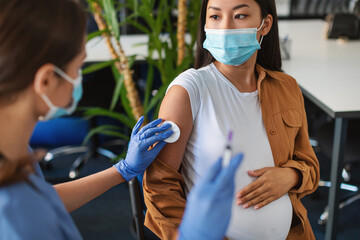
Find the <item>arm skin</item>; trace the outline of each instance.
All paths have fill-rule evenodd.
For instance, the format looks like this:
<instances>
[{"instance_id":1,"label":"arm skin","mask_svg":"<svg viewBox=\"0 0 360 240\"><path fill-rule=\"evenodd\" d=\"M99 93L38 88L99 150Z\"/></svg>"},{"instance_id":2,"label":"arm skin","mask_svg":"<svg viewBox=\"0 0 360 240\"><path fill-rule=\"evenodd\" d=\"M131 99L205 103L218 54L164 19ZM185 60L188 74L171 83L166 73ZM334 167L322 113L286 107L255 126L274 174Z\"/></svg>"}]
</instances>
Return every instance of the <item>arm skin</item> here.
<instances>
[{"instance_id":1,"label":"arm skin","mask_svg":"<svg viewBox=\"0 0 360 240\"><path fill-rule=\"evenodd\" d=\"M121 175L114 166L107 169L98 173L96 173L80 179L60 184L54 185L54 187L69 213L77 209L93 199L97 197L111 188L125 181L125 180Z\"/></svg>"},{"instance_id":2,"label":"arm skin","mask_svg":"<svg viewBox=\"0 0 360 240\"><path fill-rule=\"evenodd\" d=\"M190 101L189 96L187 92L183 87L174 85L176 86L171 87L164 99L161 105L159 113L159 118L172 121L178 125L181 132L180 137L177 142L171 144L167 144L158 155L163 161L172 167L177 171L179 170L186 146L190 136L193 126L193 122Z\"/></svg>"},{"instance_id":3,"label":"arm skin","mask_svg":"<svg viewBox=\"0 0 360 240\"><path fill-rule=\"evenodd\" d=\"M183 178L179 172L179 170L187 143L191 133L193 125L191 108L189 96L187 92L183 87L177 86L173 86L168 91L160 107L159 118L175 122L179 127L181 132L180 137L175 143L167 144L162 150L155 161L147 169L144 175L143 187L144 191L144 198L147 208L147 212L145 218L145 225L160 238L165 240L173 240L177 238L177 229L180 225L185 208L186 202L185 196L183 188L184 182Z\"/></svg>"}]
</instances>

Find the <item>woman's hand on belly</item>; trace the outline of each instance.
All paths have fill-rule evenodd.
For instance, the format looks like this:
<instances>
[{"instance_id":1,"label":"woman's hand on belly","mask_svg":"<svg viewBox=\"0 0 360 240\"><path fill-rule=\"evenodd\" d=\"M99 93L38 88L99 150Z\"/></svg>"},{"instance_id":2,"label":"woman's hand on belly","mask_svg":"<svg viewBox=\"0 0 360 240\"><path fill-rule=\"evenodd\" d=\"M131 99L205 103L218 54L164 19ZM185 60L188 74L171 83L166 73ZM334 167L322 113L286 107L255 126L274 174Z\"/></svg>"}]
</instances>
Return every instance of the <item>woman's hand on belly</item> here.
<instances>
[{"instance_id":1,"label":"woman's hand on belly","mask_svg":"<svg viewBox=\"0 0 360 240\"><path fill-rule=\"evenodd\" d=\"M255 181L248 185L236 194L237 201L237 205L242 205L244 209L249 207L254 206L254 209L259 209L265 206L281 197L285 194L289 192L289 190L298 185L299 180L300 176L296 169L289 168L267 167L265 168L248 171L248 174L253 177L258 177Z\"/></svg>"}]
</instances>

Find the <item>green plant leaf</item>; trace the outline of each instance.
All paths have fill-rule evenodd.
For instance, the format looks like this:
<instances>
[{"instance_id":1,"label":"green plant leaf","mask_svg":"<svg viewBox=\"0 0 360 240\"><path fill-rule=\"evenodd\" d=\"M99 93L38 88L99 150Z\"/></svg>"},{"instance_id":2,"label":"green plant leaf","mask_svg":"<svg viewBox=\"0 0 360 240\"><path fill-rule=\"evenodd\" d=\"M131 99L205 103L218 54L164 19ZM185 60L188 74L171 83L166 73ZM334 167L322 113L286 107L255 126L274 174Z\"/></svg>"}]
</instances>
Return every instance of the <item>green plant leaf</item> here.
<instances>
[{"instance_id":1,"label":"green plant leaf","mask_svg":"<svg viewBox=\"0 0 360 240\"><path fill-rule=\"evenodd\" d=\"M133 68L132 67L135 62L137 55L130 55L132 56L127 56L128 60L129 68Z\"/></svg>"},{"instance_id":2,"label":"green plant leaf","mask_svg":"<svg viewBox=\"0 0 360 240\"><path fill-rule=\"evenodd\" d=\"M130 104L128 99L127 98L127 93L123 83L118 86L120 88L115 90L117 91L113 93L116 95L116 101L117 103L119 95L121 99L121 104L123 107L126 113L129 117L129 119L131 123L131 127L133 127L134 126L136 122L135 118L132 113ZM118 80L122 81L124 80L122 74L120 74L114 64L111 67L114 77L116 80L117 82ZM114 97L113 96L112 102L115 101Z\"/></svg>"},{"instance_id":3,"label":"green plant leaf","mask_svg":"<svg viewBox=\"0 0 360 240\"><path fill-rule=\"evenodd\" d=\"M134 126L134 122L129 117L124 114L116 112L111 111L107 109L94 107L95 108L90 108L85 111L84 114L86 116L92 117L97 116L102 116L109 117L115 119L124 124L130 128L131 128Z\"/></svg>"},{"instance_id":4,"label":"green plant leaf","mask_svg":"<svg viewBox=\"0 0 360 240\"><path fill-rule=\"evenodd\" d=\"M116 60L109 60L111 61L104 62L94 63L88 66L82 70L82 74L85 75L102 69L108 67L112 65Z\"/></svg>"},{"instance_id":5,"label":"green plant leaf","mask_svg":"<svg viewBox=\"0 0 360 240\"><path fill-rule=\"evenodd\" d=\"M192 57L188 56L184 58L181 64L174 69L174 71L169 74L170 81L171 81L176 78L179 74L188 69L191 65L193 61Z\"/></svg>"},{"instance_id":6,"label":"green plant leaf","mask_svg":"<svg viewBox=\"0 0 360 240\"><path fill-rule=\"evenodd\" d=\"M142 24L138 22L132 20L132 19L128 19L130 20L127 20L127 22L141 31L146 34L150 34L150 32L148 28Z\"/></svg>"},{"instance_id":7,"label":"green plant leaf","mask_svg":"<svg viewBox=\"0 0 360 240\"><path fill-rule=\"evenodd\" d=\"M141 18L143 18L149 27L151 28L152 32L156 31L156 24L154 18L153 9L154 11L154 1L152 0L142 0L141 3L141 4L138 9L138 13Z\"/></svg>"},{"instance_id":8,"label":"green plant leaf","mask_svg":"<svg viewBox=\"0 0 360 240\"><path fill-rule=\"evenodd\" d=\"M121 77L122 74L119 72L115 65L115 63L111 65L111 68L115 81L118 81Z\"/></svg>"},{"instance_id":9,"label":"green plant leaf","mask_svg":"<svg viewBox=\"0 0 360 240\"><path fill-rule=\"evenodd\" d=\"M119 27L123 26L128 24L130 20L135 19L136 19L137 15L136 14L132 14L128 16L126 18L120 22L119 23Z\"/></svg>"},{"instance_id":10,"label":"green plant leaf","mask_svg":"<svg viewBox=\"0 0 360 240\"><path fill-rule=\"evenodd\" d=\"M108 33L108 30L106 29L101 31L99 30L88 34L87 37L86 41L89 41L94 38L100 36L105 33Z\"/></svg>"},{"instance_id":11,"label":"green plant leaf","mask_svg":"<svg viewBox=\"0 0 360 240\"><path fill-rule=\"evenodd\" d=\"M177 36L176 27L173 21L172 11L177 7L178 0L125 0L125 7L133 13L120 23L116 20L118 12L123 5L119 4L118 0L96 0L102 3L104 11L104 16L109 28L113 30L113 35L120 36L115 30L119 30L119 26L129 24L148 35L149 41L147 44L148 48L148 55L144 57L149 66L146 83L143 105L146 114L155 109L155 114L157 114L162 99L170 82L179 74L190 67L194 59L194 53L193 48L196 42L198 18L200 13L200 9L201 1L188 1L188 14L187 18L188 22L187 29L191 36L191 42L186 44L186 53L183 62L177 67ZM125 112L121 117L120 122L126 122L127 126L137 123L132 113L124 84L122 83L123 79L120 73L114 70L114 64L111 65L116 83L109 112L114 113L110 110L115 108L116 104L121 104ZM153 97L151 95L155 76L154 71L158 71L160 74L162 85L159 89L157 94ZM129 65L132 66L136 56L129 57ZM160 57L153 59L154 53ZM163 38L164 34L168 36L168 40Z\"/></svg>"},{"instance_id":12,"label":"green plant leaf","mask_svg":"<svg viewBox=\"0 0 360 240\"><path fill-rule=\"evenodd\" d=\"M103 7L105 20L106 20L108 25L111 27L111 31L112 31L116 39L119 39L120 35L120 32L119 23L117 19L117 13L116 9L114 5L114 1L112 0L102 0Z\"/></svg>"},{"instance_id":13,"label":"green plant leaf","mask_svg":"<svg viewBox=\"0 0 360 240\"><path fill-rule=\"evenodd\" d=\"M156 28L158 33L162 32L163 26L164 28L164 22L167 15L166 11L166 7L164 5L164 0L160 0L159 7L158 5L157 12L155 21L156 25ZM166 2L165 4L167 4Z\"/></svg>"},{"instance_id":14,"label":"green plant leaf","mask_svg":"<svg viewBox=\"0 0 360 240\"><path fill-rule=\"evenodd\" d=\"M163 79L163 83L164 82L172 81L174 79L170 78L173 72L174 72L174 68L176 67L177 57L177 51L174 51L174 49L170 49L167 42L164 42L163 44L163 48L165 51L165 57L167 60L165 63L164 68L165 66L165 73L167 77L166 79Z\"/></svg>"},{"instance_id":15,"label":"green plant leaf","mask_svg":"<svg viewBox=\"0 0 360 240\"><path fill-rule=\"evenodd\" d=\"M123 140L129 141L130 139L130 137L120 132L113 130L103 130L99 132L100 134L108 136L119 137L121 139L125 139Z\"/></svg>"},{"instance_id":16,"label":"green plant leaf","mask_svg":"<svg viewBox=\"0 0 360 240\"><path fill-rule=\"evenodd\" d=\"M153 84L154 74L154 66L149 64L148 67L147 77L146 82L145 94L144 99L144 103L143 105L145 110L144 110L145 112L148 107L148 105L150 97Z\"/></svg>"},{"instance_id":17,"label":"green plant leaf","mask_svg":"<svg viewBox=\"0 0 360 240\"><path fill-rule=\"evenodd\" d=\"M161 101L159 101L156 106L155 110L153 114L153 119L157 119L158 117L159 112L161 105Z\"/></svg>"},{"instance_id":18,"label":"green plant leaf","mask_svg":"<svg viewBox=\"0 0 360 240\"><path fill-rule=\"evenodd\" d=\"M122 130L120 127L112 125L102 125L95 128L94 128L88 133L83 142L83 144L86 144L90 139L90 138L96 134L100 134L110 136L118 137L127 141L131 140L130 139L129 136L126 135L121 133L120 131Z\"/></svg>"},{"instance_id":19,"label":"green plant leaf","mask_svg":"<svg viewBox=\"0 0 360 240\"><path fill-rule=\"evenodd\" d=\"M148 0L150 9L154 9L155 7L156 0ZM146 2L147 0L144 1Z\"/></svg>"},{"instance_id":20,"label":"green plant leaf","mask_svg":"<svg viewBox=\"0 0 360 240\"><path fill-rule=\"evenodd\" d=\"M124 77L121 73L119 79L117 79L116 84L114 89L111 103L110 108L111 111L113 111L116 106L116 105L118 102L120 95L120 91L124 81Z\"/></svg>"},{"instance_id":21,"label":"green plant leaf","mask_svg":"<svg viewBox=\"0 0 360 240\"><path fill-rule=\"evenodd\" d=\"M123 84L120 91L121 103L126 113L132 121L132 128L135 125L136 121L131 109L130 103L127 97L127 92L125 87Z\"/></svg>"},{"instance_id":22,"label":"green plant leaf","mask_svg":"<svg viewBox=\"0 0 360 240\"><path fill-rule=\"evenodd\" d=\"M169 83L167 84L163 84L158 91L158 92L151 100L146 110L146 114L148 114L150 110L154 108L157 104L159 104L161 100L162 100L164 96L166 91L169 84Z\"/></svg>"}]
</instances>

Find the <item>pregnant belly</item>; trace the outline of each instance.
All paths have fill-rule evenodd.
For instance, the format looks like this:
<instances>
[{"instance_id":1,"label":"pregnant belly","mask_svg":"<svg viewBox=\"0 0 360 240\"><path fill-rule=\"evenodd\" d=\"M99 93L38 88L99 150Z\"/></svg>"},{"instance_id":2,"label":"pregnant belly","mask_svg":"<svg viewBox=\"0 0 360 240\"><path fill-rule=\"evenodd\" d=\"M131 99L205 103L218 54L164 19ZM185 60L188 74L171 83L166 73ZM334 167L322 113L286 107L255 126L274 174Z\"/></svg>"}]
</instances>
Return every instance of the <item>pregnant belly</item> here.
<instances>
[{"instance_id":1,"label":"pregnant belly","mask_svg":"<svg viewBox=\"0 0 360 240\"><path fill-rule=\"evenodd\" d=\"M232 215L229 227L226 236L231 240L235 239L254 240L261 240L265 239L270 240L284 240L287 236L291 225L292 217L292 204L287 193L286 195L258 210L254 210L253 207L244 210L241 206L236 206L236 201L233 202L232 211Z\"/></svg>"}]
</instances>

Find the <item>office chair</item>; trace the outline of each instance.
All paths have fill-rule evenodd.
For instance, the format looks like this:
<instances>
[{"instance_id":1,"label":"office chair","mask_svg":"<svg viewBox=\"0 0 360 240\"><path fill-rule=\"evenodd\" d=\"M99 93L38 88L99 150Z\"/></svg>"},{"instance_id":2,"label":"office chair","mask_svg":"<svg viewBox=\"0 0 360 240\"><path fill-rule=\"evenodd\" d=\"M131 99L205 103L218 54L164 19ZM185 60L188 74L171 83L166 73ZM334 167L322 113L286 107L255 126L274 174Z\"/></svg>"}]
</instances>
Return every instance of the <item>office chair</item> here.
<instances>
[{"instance_id":1,"label":"office chair","mask_svg":"<svg viewBox=\"0 0 360 240\"><path fill-rule=\"evenodd\" d=\"M81 144L83 143L79 141L77 145L67 145L56 148L51 150L47 152L43 160L44 167L51 168L51 161L59 157L72 154L80 154L73 163L69 170L68 176L71 180L79 177L81 170L91 157L96 157L99 155L106 157L111 160L116 158L117 154L112 151L108 149L114 146L122 147L123 148L127 146L126 141L121 139L113 140L109 142L102 144L101 143L99 135L94 135L86 146ZM90 119L89 129L97 127L96 118Z\"/></svg>"},{"instance_id":2,"label":"office chair","mask_svg":"<svg viewBox=\"0 0 360 240\"><path fill-rule=\"evenodd\" d=\"M344 165L342 172L343 183L341 183L340 188L346 191L347 195L340 200L339 208L341 209L349 205L360 198L360 193L359 189L360 179L357 181L354 176L351 175L352 171L357 164L360 165L360 149L358 145L360 142L360 120L349 120L346 146L344 160ZM317 155L321 154L331 161L334 130L334 120L313 103L305 97L304 98L305 105L307 116L309 133L310 137L310 142L314 150ZM318 220L318 225L325 225L328 219L328 209L327 205ZM331 182L320 179L319 187L331 187Z\"/></svg>"},{"instance_id":3,"label":"office chair","mask_svg":"<svg viewBox=\"0 0 360 240\"><path fill-rule=\"evenodd\" d=\"M360 151L359 147L360 139L360 120L349 120L347 140L344 159L344 167L342 173L342 177L344 181L341 185L340 188L347 191L346 197L341 200L339 206L339 210L349 205L355 201L360 199L360 193L359 188L360 182L358 182L360 179L355 179L355 176L351 176L352 172L357 165L360 166ZM319 150L324 154L330 159L331 159L333 140L334 121L329 121L318 128L315 136L319 144L318 152ZM321 215L318 220L318 225L325 225L328 219L328 206L326 206L323 213ZM332 182L321 180L319 184L320 187L330 187Z\"/></svg>"},{"instance_id":4,"label":"office chair","mask_svg":"<svg viewBox=\"0 0 360 240\"><path fill-rule=\"evenodd\" d=\"M143 205L142 192L140 188L140 183L138 179L136 177L129 182L130 197L133 216L133 222L136 233L137 240L145 240L144 223L144 209Z\"/></svg>"},{"instance_id":5,"label":"office chair","mask_svg":"<svg viewBox=\"0 0 360 240\"><path fill-rule=\"evenodd\" d=\"M136 235L136 239L139 240L160 240L157 236L146 227L144 225L144 221L146 210L146 208L143 196L142 185L143 174L142 174L133 179L129 182L129 186L131 203L133 218L133 229Z\"/></svg>"},{"instance_id":6,"label":"office chair","mask_svg":"<svg viewBox=\"0 0 360 240\"><path fill-rule=\"evenodd\" d=\"M348 13L351 9L353 0L296 0L291 0L290 7L290 18L324 18L327 14L332 13Z\"/></svg>"}]
</instances>

